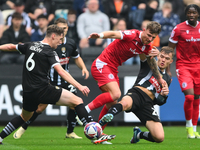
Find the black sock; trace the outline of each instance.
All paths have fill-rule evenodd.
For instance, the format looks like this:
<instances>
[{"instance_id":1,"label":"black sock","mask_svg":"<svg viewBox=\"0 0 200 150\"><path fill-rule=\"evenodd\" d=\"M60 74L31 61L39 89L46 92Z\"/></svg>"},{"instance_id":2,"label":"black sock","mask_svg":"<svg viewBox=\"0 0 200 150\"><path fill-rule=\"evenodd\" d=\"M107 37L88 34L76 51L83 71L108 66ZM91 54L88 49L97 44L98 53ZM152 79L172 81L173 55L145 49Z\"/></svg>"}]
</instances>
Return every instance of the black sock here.
<instances>
[{"instance_id":1,"label":"black sock","mask_svg":"<svg viewBox=\"0 0 200 150\"><path fill-rule=\"evenodd\" d=\"M148 132L140 132L140 136L139 134L140 139L144 139L151 142L155 142L155 141L152 136L150 132L146 131Z\"/></svg>"},{"instance_id":2,"label":"black sock","mask_svg":"<svg viewBox=\"0 0 200 150\"><path fill-rule=\"evenodd\" d=\"M75 111L69 108L67 116L67 132L68 134L73 132L74 129L76 125L76 117L75 119L76 115Z\"/></svg>"},{"instance_id":3,"label":"black sock","mask_svg":"<svg viewBox=\"0 0 200 150\"><path fill-rule=\"evenodd\" d=\"M122 104L118 103L114 105L108 110L107 114L110 113L108 114L113 114L113 116L114 116L121 112L123 107L122 108Z\"/></svg>"},{"instance_id":4,"label":"black sock","mask_svg":"<svg viewBox=\"0 0 200 150\"><path fill-rule=\"evenodd\" d=\"M80 120L82 121L83 125L85 125L90 122L94 121L93 120L92 116L90 116L88 112L87 112L83 103L78 105L75 107L75 110Z\"/></svg>"},{"instance_id":5,"label":"black sock","mask_svg":"<svg viewBox=\"0 0 200 150\"><path fill-rule=\"evenodd\" d=\"M20 126L24 123L24 120L20 117L22 116L18 116L14 118L6 125L6 126L0 134L0 137L3 139L9 135Z\"/></svg>"},{"instance_id":6,"label":"black sock","mask_svg":"<svg viewBox=\"0 0 200 150\"><path fill-rule=\"evenodd\" d=\"M21 126L26 130L31 123L38 117L38 115L42 114L41 113L37 113L35 110L31 118Z\"/></svg>"}]
</instances>

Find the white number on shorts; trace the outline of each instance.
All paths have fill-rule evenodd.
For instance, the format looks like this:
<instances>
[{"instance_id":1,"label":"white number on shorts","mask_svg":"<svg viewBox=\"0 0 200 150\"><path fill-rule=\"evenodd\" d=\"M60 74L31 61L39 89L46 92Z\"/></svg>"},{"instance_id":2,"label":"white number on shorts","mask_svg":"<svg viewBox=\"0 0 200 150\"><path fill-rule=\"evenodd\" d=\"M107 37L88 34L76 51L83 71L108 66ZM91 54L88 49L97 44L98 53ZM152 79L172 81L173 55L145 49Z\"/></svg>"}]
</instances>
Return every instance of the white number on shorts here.
<instances>
[{"instance_id":1,"label":"white number on shorts","mask_svg":"<svg viewBox=\"0 0 200 150\"><path fill-rule=\"evenodd\" d=\"M26 62L26 67L28 71L32 71L35 66L35 61L32 59L35 53L32 53L29 57Z\"/></svg>"}]
</instances>

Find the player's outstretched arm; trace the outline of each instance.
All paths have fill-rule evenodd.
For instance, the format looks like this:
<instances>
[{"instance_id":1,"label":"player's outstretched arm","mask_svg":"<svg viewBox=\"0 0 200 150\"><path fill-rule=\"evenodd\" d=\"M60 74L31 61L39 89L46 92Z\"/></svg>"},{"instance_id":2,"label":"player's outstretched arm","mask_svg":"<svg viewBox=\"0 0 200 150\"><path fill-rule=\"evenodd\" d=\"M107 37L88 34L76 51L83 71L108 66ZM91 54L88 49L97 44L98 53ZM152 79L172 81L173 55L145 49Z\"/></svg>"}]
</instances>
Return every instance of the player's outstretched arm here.
<instances>
[{"instance_id":1,"label":"player's outstretched arm","mask_svg":"<svg viewBox=\"0 0 200 150\"><path fill-rule=\"evenodd\" d=\"M88 39L92 38L95 39L99 38L106 39L108 38L121 39L122 35L121 37L121 32L119 31L104 31L106 32L96 33L91 33L88 38Z\"/></svg>"},{"instance_id":2,"label":"player's outstretched arm","mask_svg":"<svg viewBox=\"0 0 200 150\"><path fill-rule=\"evenodd\" d=\"M90 91L88 87L87 86L83 86L74 79L68 72L64 70L60 64L58 64L54 66L54 68L62 78L77 88L84 94L82 95L88 96L88 95Z\"/></svg>"},{"instance_id":3,"label":"player's outstretched arm","mask_svg":"<svg viewBox=\"0 0 200 150\"><path fill-rule=\"evenodd\" d=\"M79 57L75 59L75 62L78 67L82 70L82 76L85 76L85 79L88 79L89 75L89 73L86 67L84 62L83 61L81 57Z\"/></svg>"},{"instance_id":4,"label":"player's outstretched arm","mask_svg":"<svg viewBox=\"0 0 200 150\"><path fill-rule=\"evenodd\" d=\"M149 66L151 69L153 73L155 78L157 79L159 83L164 85L167 84L165 80L163 79L162 78L162 77L158 69L157 63L154 57L152 59L151 57L147 57L147 61Z\"/></svg>"},{"instance_id":5,"label":"player's outstretched arm","mask_svg":"<svg viewBox=\"0 0 200 150\"><path fill-rule=\"evenodd\" d=\"M1 51L17 51L16 46L17 45L11 44L3 44L5 45L1 45L0 48Z\"/></svg>"}]
</instances>

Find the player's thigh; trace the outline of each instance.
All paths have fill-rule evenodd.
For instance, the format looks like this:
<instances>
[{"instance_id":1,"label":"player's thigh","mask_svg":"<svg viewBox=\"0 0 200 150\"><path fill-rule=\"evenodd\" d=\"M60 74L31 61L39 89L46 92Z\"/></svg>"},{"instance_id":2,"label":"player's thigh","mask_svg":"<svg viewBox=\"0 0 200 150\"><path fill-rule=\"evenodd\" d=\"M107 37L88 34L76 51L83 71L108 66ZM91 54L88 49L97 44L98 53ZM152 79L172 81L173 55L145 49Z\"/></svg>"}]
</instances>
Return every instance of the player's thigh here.
<instances>
[{"instance_id":1,"label":"player's thigh","mask_svg":"<svg viewBox=\"0 0 200 150\"><path fill-rule=\"evenodd\" d=\"M146 124L147 129L148 129L156 142L162 142L164 139L164 132L162 124L159 122L151 121L147 121Z\"/></svg>"},{"instance_id":2,"label":"player's thigh","mask_svg":"<svg viewBox=\"0 0 200 150\"><path fill-rule=\"evenodd\" d=\"M184 91L188 93L184 95L192 94L192 90L187 90L190 89L194 89L194 84L193 75L192 75L190 70L189 69L179 68L181 69L176 69L177 76L182 92L184 92Z\"/></svg>"},{"instance_id":3,"label":"player's thigh","mask_svg":"<svg viewBox=\"0 0 200 150\"><path fill-rule=\"evenodd\" d=\"M58 101L57 103L56 101L56 105L62 105L72 107L72 108L75 107L75 106L80 104L83 103L82 99L79 97L75 95L67 90L63 89L59 100Z\"/></svg>"}]
</instances>

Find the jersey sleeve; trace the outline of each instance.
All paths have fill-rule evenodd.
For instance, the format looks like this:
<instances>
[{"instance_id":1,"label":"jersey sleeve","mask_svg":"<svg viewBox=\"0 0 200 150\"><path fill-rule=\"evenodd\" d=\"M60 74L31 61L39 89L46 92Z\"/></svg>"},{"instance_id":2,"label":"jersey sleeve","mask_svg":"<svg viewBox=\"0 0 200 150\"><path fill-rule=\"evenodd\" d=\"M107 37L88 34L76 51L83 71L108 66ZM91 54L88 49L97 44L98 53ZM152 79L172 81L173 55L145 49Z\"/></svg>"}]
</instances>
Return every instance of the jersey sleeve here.
<instances>
[{"instance_id":1,"label":"jersey sleeve","mask_svg":"<svg viewBox=\"0 0 200 150\"><path fill-rule=\"evenodd\" d=\"M56 52L54 51L52 51L48 54L48 58L49 62L52 66L53 67L58 64L60 64L59 58Z\"/></svg>"},{"instance_id":2,"label":"jersey sleeve","mask_svg":"<svg viewBox=\"0 0 200 150\"><path fill-rule=\"evenodd\" d=\"M169 41L173 43L178 43L179 35L180 35L180 31L178 27L176 26L172 31L170 36Z\"/></svg>"},{"instance_id":3,"label":"jersey sleeve","mask_svg":"<svg viewBox=\"0 0 200 150\"><path fill-rule=\"evenodd\" d=\"M73 50L71 55L73 59L74 58L78 58L79 56L79 52L77 48L76 44L74 40L71 40Z\"/></svg>"},{"instance_id":4,"label":"jersey sleeve","mask_svg":"<svg viewBox=\"0 0 200 150\"><path fill-rule=\"evenodd\" d=\"M16 48L20 53L25 54L28 49L30 43L21 43L23 44L18 44L17 43Z\"/></svg>"},{"instance_id":5,"label":"jersey sleeve","mask_svg":"<svg viewBox=\"0 0 200 150\"><path fill-rule=\"evenodd\" d=\"M125 31L121 31L121 40L131 41L136 35L136 32L133 30L123 30Z\"/></svg>"}]
</instances>

